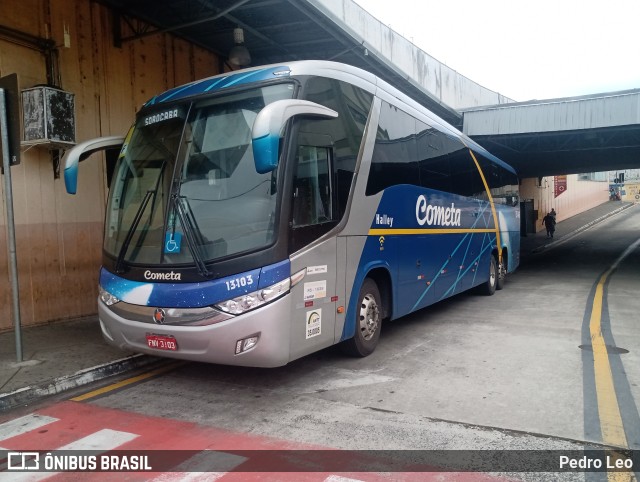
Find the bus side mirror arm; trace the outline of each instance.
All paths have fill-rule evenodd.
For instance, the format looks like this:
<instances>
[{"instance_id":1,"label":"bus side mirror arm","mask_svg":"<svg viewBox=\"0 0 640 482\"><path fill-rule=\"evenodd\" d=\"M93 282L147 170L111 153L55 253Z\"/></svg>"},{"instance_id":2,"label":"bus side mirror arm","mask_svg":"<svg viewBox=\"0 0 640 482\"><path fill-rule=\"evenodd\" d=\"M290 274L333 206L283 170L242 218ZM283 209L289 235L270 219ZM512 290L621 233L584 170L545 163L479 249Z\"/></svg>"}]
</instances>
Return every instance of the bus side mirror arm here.
<instances>
[{"instance_id":1,"label":"bus side mirror arm","mask_svg":"<svg viewBox=\"0 0 640 482\"><path fill-rule=\"evenodd\" d=\"M338 118L338 112L313 102L296 99L287 99L273 102L260 111L254 122L252 130L252 147L256 171L262 174L271 172L278 166L279 152L279 142L281 130L291 117L301 115L325 118Z\"/></svg>"},{"instance_id":2,"label":"bus side mirror arm","mask_svg":"<svg viewBox=\"0 0 640 482\"><path fill-rule=\"evenodd\" d=\"M64 154L62 161L64 165L64 177L66 190L70 194L76 194L77 188L78 166L80 161L84 160L90 155L97 151L121 147L125 139L123 136L111 136L91 139L75 146Z\"/></svg>"}]
</instances>

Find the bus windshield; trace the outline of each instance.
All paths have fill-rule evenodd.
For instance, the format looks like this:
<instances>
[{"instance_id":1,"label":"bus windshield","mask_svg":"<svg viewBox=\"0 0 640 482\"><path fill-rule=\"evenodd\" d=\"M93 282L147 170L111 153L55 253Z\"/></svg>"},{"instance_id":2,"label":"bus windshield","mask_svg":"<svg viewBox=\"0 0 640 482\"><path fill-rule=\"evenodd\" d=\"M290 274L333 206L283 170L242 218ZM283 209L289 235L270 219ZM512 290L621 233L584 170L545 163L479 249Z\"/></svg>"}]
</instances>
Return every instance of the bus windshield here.
<instances>
[{"instance_id":1,"label":"bus windshield","mask_svg":"<svg viewBox=\"0 0 640 482\"><path fill-rule=\"evenodd\" d=\"M118 266L123 262L138 264L195 264L206 275L205 262L268 246L275 241L276 173L256 173L251 146L251 128L257 115L266 105L277 100L292 98L294 90L293 84L277 84L216 97L207 98L190 105L173 106L141 115L128 135L115 168L107 210L104 248L107 253L118 259Z\"/></svg>"}]
</instances>

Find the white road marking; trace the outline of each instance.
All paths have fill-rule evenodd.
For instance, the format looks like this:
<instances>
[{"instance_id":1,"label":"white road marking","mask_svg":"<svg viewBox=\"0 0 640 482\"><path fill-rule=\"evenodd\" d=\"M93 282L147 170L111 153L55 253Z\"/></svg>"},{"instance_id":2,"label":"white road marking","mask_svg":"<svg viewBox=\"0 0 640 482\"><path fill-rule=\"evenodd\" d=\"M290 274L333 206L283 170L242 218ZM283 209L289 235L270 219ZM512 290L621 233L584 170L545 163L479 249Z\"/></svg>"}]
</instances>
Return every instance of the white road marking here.
<instances>
[{"instance_id":1,"label":"white road marking","mask_svg":"<svg viewBox=\"0 0 640 482\"><path fill-rule=\"evenodd\" d=\"M92 434L57 449L55 450L91 450L103 452L115 449L120 446L138 437L138 435L130 433L117 431L109 429L103 429Z\"/></svg>"},{"instance_id":2,"label":"white road marking","mask_svg":"<svg viewBox=\"0 0 640 482\"><path fill-rule=\"evenodd\" d=\"M109 429L104 429L58 448L52 448L50 452L65 450L87 450L98 451L101 453L110 451L138 437L138 435L130 433L117 431ZM10 474L10 478L11 482L38 482L60 474L62 472L15 472ZM39 458L39 465L44 468L44 456L41 454Z\"/></svg>"},{"instance_id":3,"label":"white road marking","mask_svg":"<svg viewBox=\"0 0 640 482\"><path fill-rule=\"evenodd\" d=\"M5 440L40 428L51 423L58 421L60 419L41 415L31 414L0 424L0 440Z\"/></svg>"},{"instance_id":4,"label":"white road marking","mask_svg":"<svg viewBox=\"0 0 640 482\"><path fill-rule=\"evenodd\" d=\"M166 473L152 480L155 482L198 482L203 481L212 482L222 477L247 460L247 458L229 453L216 451L206 450L197 454L185 461L175 468L175 472ZM216 472L208 472L212 470Z\"/></svg>"}]
</instances>

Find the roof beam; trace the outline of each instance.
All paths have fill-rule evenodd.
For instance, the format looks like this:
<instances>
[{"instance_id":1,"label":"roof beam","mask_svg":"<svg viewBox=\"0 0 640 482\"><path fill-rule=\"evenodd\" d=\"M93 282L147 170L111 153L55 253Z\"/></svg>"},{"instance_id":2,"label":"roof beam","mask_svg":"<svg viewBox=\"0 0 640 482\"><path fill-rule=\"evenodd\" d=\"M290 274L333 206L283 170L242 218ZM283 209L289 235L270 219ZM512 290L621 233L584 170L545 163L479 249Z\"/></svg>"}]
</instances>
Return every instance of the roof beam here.
<instances>
[{"instance_id":1,"label":"roof beam","mask_svg":"<svg viewBox=\"0 0 640 482\"><path fill-rule=\"evenodd\" d=\"M212 16L177 25L153 30L136 34L132 36L121 38L119 42L125 42L138 39L159 33L171 32L185 28L205 23L211 22L217 19L225 16L232 11L250 1L251 0L238 0L234 4Z\"/></svg>"}]
</instances>

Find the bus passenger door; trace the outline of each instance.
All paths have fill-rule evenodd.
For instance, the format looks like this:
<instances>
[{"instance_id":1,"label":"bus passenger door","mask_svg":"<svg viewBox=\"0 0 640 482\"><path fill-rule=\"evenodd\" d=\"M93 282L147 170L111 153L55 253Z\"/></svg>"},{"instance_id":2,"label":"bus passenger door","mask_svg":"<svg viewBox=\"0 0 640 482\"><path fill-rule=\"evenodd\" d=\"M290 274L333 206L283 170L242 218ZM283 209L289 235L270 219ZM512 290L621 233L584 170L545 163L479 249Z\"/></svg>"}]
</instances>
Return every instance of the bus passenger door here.
<instances>
[{"instance_id":1,"label":"bus passenger door","mask_svg":"<svg viewBox=\"0 0 640 482\"><path fill-rule=\"evenodd\" d=\"M304 279L292 288L292 321L290 355L292 360L333 344L335 340L336 302L336 275L337 237L327 235L337 224L335 209L334 179L332 165L333 150L329 136L300 133L296 156L296 165L293 177L289 242L291 257L291 270L292 274L305 270Z\"/></svg>"}]
</instances>

